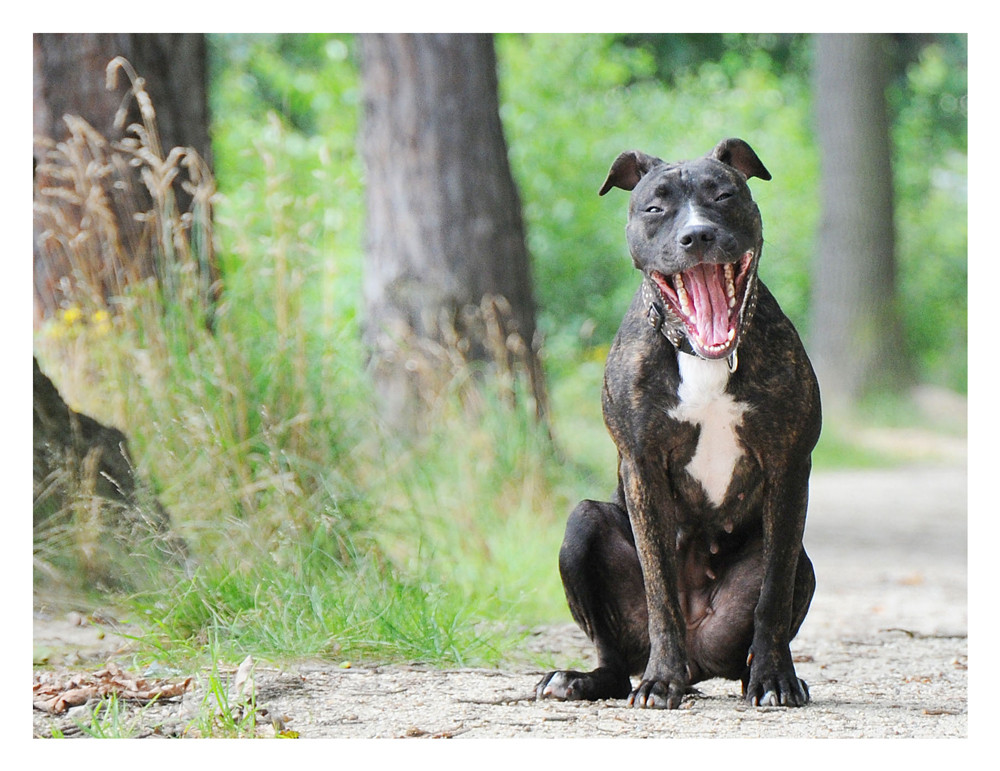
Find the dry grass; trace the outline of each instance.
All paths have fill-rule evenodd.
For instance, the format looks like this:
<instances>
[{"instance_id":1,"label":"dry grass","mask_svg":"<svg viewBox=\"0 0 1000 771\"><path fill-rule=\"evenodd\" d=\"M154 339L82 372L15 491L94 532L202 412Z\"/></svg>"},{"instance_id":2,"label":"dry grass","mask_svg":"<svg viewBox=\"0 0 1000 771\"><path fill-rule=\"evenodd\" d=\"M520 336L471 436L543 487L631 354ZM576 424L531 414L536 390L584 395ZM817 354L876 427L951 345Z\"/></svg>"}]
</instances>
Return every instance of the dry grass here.
<instances>
[{"instance_id":1,"label":"dry grass","mask_svg":"<svg viewBox=\"0 0 1000 771\"><path fill-rule=\"evenodd\" d=\"M162 303L177 302L207 318L213 305L212 230L211 206L215 190L214 181L204 160L192 148L174 148L164 157L156 128L155 112L141 80L126 61L118 57L107 66L111 86L122 69L132 82L128 95L139 105L141 122L121 126L127 113L123 106L116 119L125 136L120 141L110 142L79 116L65 116L69 136L62 142L36 138L44 153L36 169L35 213L36 241L41 259L35 263L45 269L35 282L44 308L78 308L93 311L112 305L139 285L153 278ZM190 195L191 205L186 211L177 210L177 189Z\"/></svg>"}]
</instances>

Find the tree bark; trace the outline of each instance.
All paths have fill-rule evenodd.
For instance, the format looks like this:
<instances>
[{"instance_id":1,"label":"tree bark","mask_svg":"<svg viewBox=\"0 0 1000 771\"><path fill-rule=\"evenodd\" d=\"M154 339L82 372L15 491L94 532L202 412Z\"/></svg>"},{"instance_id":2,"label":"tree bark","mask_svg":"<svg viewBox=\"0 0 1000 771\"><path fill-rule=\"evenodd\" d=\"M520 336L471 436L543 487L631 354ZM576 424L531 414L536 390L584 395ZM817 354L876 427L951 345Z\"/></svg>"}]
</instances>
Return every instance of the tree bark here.
<instances>
[{"instance_id":1,"label":"tree bark","mask_svg":"<svg viewBox=\"0 0 1000 771\"><path fill-rule=\"evenodd\" d=\"M107 89L106 66L118 55L128 60L143 79L155 111L161 157L165 158L173 147L192 147L210 168L211 154L207 92L207 50L204 34L47 34L33 35L33 127L37 139L34 150L36 168L41 169L37 184L47 185L43 163L50 143L65 141L70 133L64 116L79 116L111 144L121 140L130 124L142 122L134 99L128 97L129 79L119 72L116 89ZM60 304L62 280L73 273L73 266L56 254L39 249L36 242L34 265L36 319L53 314ZM150 196L135 172L127 183L128 197L109 191L107 198L115 204L113 213L124 242L132 246L144 243L132 216L149 208ZM193 199L177 178L172 186L178 212L190 209ZM143 277L156 274L152 264L136 266L132 273ZM149 250L134 248L131 257L137 261L150 261ZM206 260L207 281L212 284L217 278L213 259ZM121 108L126 110L124 122L116 120ZM101 273L101 266L94 266L93 275ZM36 221L36 237L41 229ZM109 186L123 181L115 179Z\"/></svg>"},{"instance_id":2,"label":"tree bark","mask_svg":"<svg viewBox=\"0 0 1000 771\"><path fill-rule=\"evenodd\" d=\"M421 397L437 390L432 377L456 350L465 359L496 362L509 369L514 359L526 366L537 411L544 413L544 392L535 344L535 307L519 197L508 164L507 149L499 116L495 52L491 35L389 35L361 35L360 43L364 97L363 156L366 168L367 252L364 275L364 339L370 349L375 382L391 424L404 424L420 413Z\"/></svg>"},{"instance_id":3,"label":"tree bark","mask_svg":"<svg viewBox=\"0 0 1000 771\"><path fill-rule=\"evenodd\" d=\"M896 298L894 206L891 146L885 91L890 64L888 35L858 34L821 34L816 37L815 90L817 129L821 158L822 218L817 259L814 265L810 350L826 400L831 406L847 406L872 390L897 388L910 378Z\"/></svg>"}]
</instances>

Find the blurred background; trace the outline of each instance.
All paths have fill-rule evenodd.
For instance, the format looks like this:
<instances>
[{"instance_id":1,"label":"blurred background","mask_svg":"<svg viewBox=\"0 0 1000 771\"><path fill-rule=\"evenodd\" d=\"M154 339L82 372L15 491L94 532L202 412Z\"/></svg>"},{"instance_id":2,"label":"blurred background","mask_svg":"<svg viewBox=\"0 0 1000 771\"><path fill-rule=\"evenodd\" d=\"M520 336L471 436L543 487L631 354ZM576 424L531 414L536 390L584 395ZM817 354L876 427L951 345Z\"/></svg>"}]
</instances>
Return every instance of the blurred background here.
<instances>
[{"instance_id":1,"label":"blurred background","mask_svg":"<svg viewBox=\"0 0 1000 771\"><path fill-rule=\"evenodd\" d=\"M749 141L774 178L750 182L765 223L760 275L799 329L820 376L827 420L813 463L820 469L950 461L964 454L967 335L967 43L965 35L266 35L42 34L34 37L35 373L34 585L36 606L110 607L136 624L141 657L155 661L304 657L496 664L534 624L569 619L555 563L566 514L580 498L605 498L615 485L615 450L602 425L600 396L604 357L638 282L624 240L626 193L596 194L617 153L636 148L671 161L699 156L730 135Z\"/></svg>"}]
</instances>

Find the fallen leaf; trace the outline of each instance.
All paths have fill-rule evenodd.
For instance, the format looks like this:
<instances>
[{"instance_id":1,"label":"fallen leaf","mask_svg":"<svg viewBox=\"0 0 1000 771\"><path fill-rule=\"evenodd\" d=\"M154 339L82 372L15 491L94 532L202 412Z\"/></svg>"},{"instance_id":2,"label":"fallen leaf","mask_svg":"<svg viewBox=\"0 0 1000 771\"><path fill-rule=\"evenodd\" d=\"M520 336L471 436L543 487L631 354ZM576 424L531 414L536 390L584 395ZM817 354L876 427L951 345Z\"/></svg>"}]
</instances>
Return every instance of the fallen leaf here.
<instances>
[{"instance_id":1,"label":"fallen leaf","mask_svg":"<svg viewBox=\"0 0 1000 771\"><path fill-rule=\"evenodd\" d=\"M251 655L248 655L240 665L235 673L231 689L232 702L237 703L246 703L252 700L255 686L253 675L254 662Z\"/></svg>"},{"instance_id":2,"label":"fallen leaf","mask_svg":"<svg viewBox=\"0 0 1000 771\"><path fill-rule=\"evenodd\" d=\"M84 704L92 699L103 698L112 694L121 699L143 703L180 697L184 694L193 679L189 677L181 681L153 681L131 676L113 663L109 663L105 668L91 674L64 675L60 678L56 673L36 673L33 688L33 704L35 708L53 714L64 714L69 708Z\"/></svg>"}]
</instances>

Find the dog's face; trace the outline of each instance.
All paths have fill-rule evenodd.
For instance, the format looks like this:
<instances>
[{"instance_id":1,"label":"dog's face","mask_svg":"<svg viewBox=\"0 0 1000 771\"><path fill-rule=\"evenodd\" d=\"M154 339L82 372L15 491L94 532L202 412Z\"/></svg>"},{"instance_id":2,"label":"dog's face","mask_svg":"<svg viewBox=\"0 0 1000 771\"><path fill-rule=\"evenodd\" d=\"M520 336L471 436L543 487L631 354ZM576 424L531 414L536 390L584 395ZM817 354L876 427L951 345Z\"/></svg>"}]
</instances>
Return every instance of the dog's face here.
<instances>
[{"instance_id":1,"label":"dog's face","mask_svg":"<svg viewBox=\"0 0 1000 771\"><path fill-rule=\"evenodd\" d=\"M632 191L626 234L634 264L657 288L665 313L665 324L686 335L696 353L706 359L724 358L734 352L748 324L755 300L757 267L762 247L761 217L746 182L751 175L770 180L770 175L745 141L733 139L722 141L708 157L674 164L634 151L621 154L613 165L600 194L615 186Z\"/></svg>"}]
</instances>

